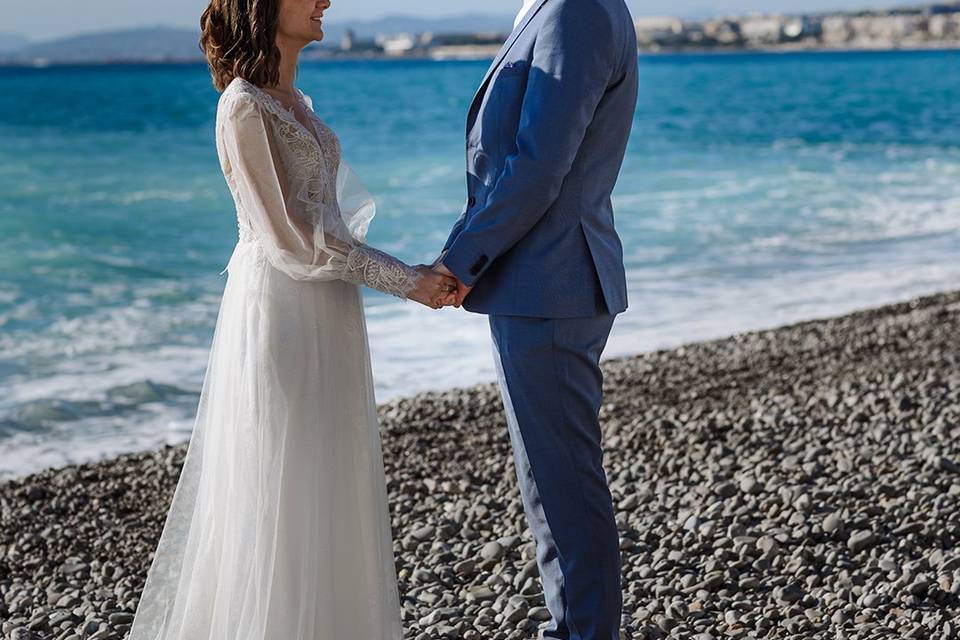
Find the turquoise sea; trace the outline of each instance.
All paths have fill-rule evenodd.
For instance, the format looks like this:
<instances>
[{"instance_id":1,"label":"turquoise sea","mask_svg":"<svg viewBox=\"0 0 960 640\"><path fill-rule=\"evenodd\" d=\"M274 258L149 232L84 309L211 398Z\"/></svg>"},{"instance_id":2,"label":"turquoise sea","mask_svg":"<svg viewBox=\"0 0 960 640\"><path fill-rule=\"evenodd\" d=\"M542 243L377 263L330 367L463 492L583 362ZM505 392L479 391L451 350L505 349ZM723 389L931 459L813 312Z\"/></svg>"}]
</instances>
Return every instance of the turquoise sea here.
<instances>
[{"instance_id":1,"label":"turquoise sea","mask_svg":"<svg viewBox=\"0 0 960 640\"><path fill-rule=\"evenodd\" d=\"M643 57L642 86L633 135L615 200L629 275L631 307L617 322L607 356L627 354L853 310L958 286L960 282L960 55L954 52ZM225 276L221 276L236 237L234 211L215 156L213 124L217 98L202 65L0 69L0 477L188 439ZM379 211L369 241L411 262L432 262L462 206L464 114L488 63L398 61L305 64L299 81L323 119L339 133L348 159L378 199ZM485 318L453 310L437 313L369 292L368 317L379 399L494 379Z\"/></svg>"}]
</instances>

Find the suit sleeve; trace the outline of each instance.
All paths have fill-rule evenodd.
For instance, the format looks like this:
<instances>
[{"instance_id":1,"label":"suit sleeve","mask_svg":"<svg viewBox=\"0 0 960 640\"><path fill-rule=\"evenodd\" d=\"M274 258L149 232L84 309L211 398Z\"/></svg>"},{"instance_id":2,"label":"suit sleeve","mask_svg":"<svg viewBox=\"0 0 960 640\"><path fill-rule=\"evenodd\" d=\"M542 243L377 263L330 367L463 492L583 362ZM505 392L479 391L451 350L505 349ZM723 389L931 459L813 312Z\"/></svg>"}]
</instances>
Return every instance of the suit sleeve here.
<instances>
[{"instance_id":1,"label":"suit sleeve","mask_svg":"<svg viewBox=\"0 0 960 640\"><path fill-rule=\"evenodd\" d=\"M451 246L463 230L466 220L468 207L466 205L459 218L454 225L443 248L444 252L448 251Z\"/></svg>"},{"instance_id":2,"label":"suit sleeve","mask_svg":"<svg viewBox=\"0 0 960 640\"><path fill-rule=\"evenodd\" d=\"M473 286L494 261L517 243L533 228L559 196L564 180L569 173L599 103L608 88L618 60L613 21L607 11L595 2L578 0L564 2L547 17L537 36L521 111L515 152L506 159L504 169L489 195L485 207L473 214L449 245L443 264L466 285Z\"/></svg>"}]
</instances>

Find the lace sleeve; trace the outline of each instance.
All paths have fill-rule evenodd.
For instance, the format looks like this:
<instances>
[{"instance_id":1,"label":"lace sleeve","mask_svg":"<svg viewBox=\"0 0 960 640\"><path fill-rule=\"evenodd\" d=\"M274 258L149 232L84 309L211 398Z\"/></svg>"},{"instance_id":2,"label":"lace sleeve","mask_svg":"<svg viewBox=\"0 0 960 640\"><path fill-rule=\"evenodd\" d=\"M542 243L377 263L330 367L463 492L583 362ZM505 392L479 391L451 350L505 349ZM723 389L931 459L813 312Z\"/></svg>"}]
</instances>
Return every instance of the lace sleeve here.
<instances>
[{"instance_id":1,"label":"lace sleeve","mask_svg":"<svg viewBox=\"0 0 960 640\"><path fill-rule=\"evenodd\" d=\"M344 280L369 287L402 298L407 298L422 277L416 270L390 255L364 244L368 226L377 211L374 200L363 184L347 163L341 159L337 179L337 199L339 203L341 217L355 243L346 256L346 260L342 263Z\"/></svg>"},{"instance_id":2,"label":"lace sleeve","mask_svg":"<svg viewBox=\"0 0 960 640\"><path fill-rule=\"evenodd\" d=\"M360 244L352 249L346 257L343 279L356 284L362 284L385 293L401 298L406 299L415 288L422 276L413 268L383 252L368 246Z\"/></svg>"},{"instance_id":3,"label":"lace sleeve","mask_svg":"<svg viewBox=\"0 0 960 640\"><path fill-rule=\"evenodd\" d=\"M218 134L224 169L237 202L239 213L252 230L271 265L296 280L318 281L340 279L404 298L415 288L420 278L418 271L395 258L364 244L367 228L375 213L373 200L350 169L342 163L338 169L339 153L333 154L335 174L316 156L318 146L308 138L300 137L293 124L285 119L283 114L271 114L279 119L275 132L264 112L272 106L260 102L250 94L240 94L225 102L218 117Z\"/></svg>"}]
</instances>

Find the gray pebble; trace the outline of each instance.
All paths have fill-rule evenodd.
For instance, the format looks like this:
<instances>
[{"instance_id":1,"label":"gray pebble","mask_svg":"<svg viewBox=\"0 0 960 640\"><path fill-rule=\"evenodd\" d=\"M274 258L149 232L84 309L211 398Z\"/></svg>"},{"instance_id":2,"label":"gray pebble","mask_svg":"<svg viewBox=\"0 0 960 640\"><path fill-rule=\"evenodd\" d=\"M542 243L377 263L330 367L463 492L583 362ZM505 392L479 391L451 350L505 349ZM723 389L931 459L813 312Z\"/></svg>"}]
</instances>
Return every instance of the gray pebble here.
<instances>
[{"instance_id":1,"label":"gray pebble","mask_svg":"<svg viewBox=\"0 0 960 640\"><path fill-rule=\"evenodd\" d=\"M960 592L960 477L960 293L950 293L842 317L604 362L604 467L614 496L624 604L621 637L631 640L789 640L809 638L960 640L952 612ZM406 637L428 640L530 640L550 618L540 584L535 545L525 523L499 391L490 384L390 401L379 410ZM0 545L5 572L0 578L0 636L36 626L35 640L116 640L125 637L185 455L184 445L54 470L0 483L0 515L16 521ZM126 393L154 392L153 387L133 386Z\"/></svg>"},{"instance_id":2,"label":"gray pebble","mask_svg":"<svg viewBox=\"0 0 960 640\"><path fill-rule=\"evenodd\" d=\"M870 547L876 543L877 537L874 532L867 530L859 530L852 533L848 541L848 546L851 551L855 553L858 553Z\"/></svg>"}]
</instances>

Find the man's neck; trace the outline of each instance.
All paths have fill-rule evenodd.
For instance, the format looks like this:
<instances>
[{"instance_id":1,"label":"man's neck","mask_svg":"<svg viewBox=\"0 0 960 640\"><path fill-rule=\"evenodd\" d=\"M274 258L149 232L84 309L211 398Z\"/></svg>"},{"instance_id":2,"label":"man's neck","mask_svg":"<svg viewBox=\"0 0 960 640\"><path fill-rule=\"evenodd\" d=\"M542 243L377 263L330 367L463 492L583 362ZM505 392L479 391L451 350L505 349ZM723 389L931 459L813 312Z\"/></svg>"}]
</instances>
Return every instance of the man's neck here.
<instances>
[{"instance_id":1,"label":"man's neck","mask_svg":"<svg viewBox=\"0 0 960 640\"><path fill-rule=\"evenodd\" d=\"M523 0L521 4L521 8L517 16L515 23L515 29L521 23L526 16L527 12L532 8L532 6L536 0Z\"/></svg>"}]
</instances>

